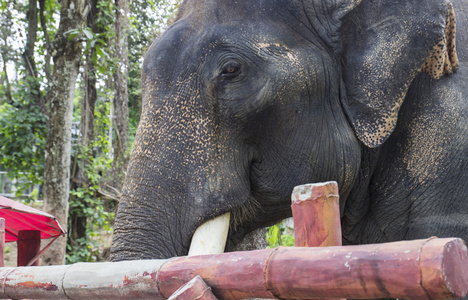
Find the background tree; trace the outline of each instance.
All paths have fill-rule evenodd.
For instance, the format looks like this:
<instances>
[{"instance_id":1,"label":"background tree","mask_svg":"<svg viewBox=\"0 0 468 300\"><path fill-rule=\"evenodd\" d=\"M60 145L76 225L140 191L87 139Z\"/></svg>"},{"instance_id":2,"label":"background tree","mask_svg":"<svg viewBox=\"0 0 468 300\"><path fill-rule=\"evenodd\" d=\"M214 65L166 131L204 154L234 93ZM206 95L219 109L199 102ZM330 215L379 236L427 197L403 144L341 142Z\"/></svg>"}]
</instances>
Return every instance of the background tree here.
<instances>
[{"instance_id":1,"label":"background tree","mask_svg":"<svg viewBox=\"0 0 468 300\"><path fill-rule=\"evenodd\" d=\"M47 96L49 107L48 134L45 149L44 194L44 210L57 217L62 226L66 226L68 213L68 201L70 176L71 132L73 109L73 103L75 96L75 85L80 65L82 45L80 40L81 34L70 36L69 31L82 27L90 8L84 0L61 0L61 6L59 27L52 44L52 53L54 64L54 68L49 85ZM65 264L66 239L58 239L43 257L43 261L47 264Z\"/></svg>"},{"instance_id":2,"label":"background tree","mask_svg":"<svg viewBox=\"0 0 468 300\"><path fill-rule=\"evenodd\" d=\"M115 50L114 54L116 66L114 72L114 76L115 94L113 104L113 112L112 121L114 125L116 139L113 140L113 152L114 158L113 163L114 185L119 186L122 184L127 164L127 153L128 147L127 143L129 131L128 85L127 80L127 76L129 68L128 51L128 38L127 38L129 26L129 6L127 0L115 0Z\"/></svg>"},{"instance_id":3,"label":"background tree","mask_svg":"<svg viewBox=\"0 0 468 300\"><path fill-rule=\"evenodd\" d=\"M78 140L73 146L72 180L70 193L69 232L66 258L69 263L81 261L94 261L100 258L98 238L103 230L110 231L109 222L113 217L110 206L114 206L113 202L117 200L118 196L105 192L106 187L104 174L108 173L112 160L109 155L110 151L108 136L111 131L109 118L110 110L110 97L105 86L97 84L111 78L113 73L113 62L108 54L110 50L109 40L113 39L114 6L112 1L94 1L90 1L91 9L88 15L86 33L87 39L84 57L86 61L83 68L79 101L75 110L75 117L80 123ZM111 204L105 202L111 198ZM109 209L103 209L106 203Z\"/></svg>"},{"instance_id":4,"label":"background tree","mask_svg":"<svg viewBox=\"0 0 468 300\"><path fill-rule=\"evenodd\" d=\"M13 23L12 11L10 3L2 0L0 8L0 31L1 37L0 48L0 52L2 63L2 71L0 74L0 101L6 101L7 103L11 103L12 99L10 81L8 76L7 65L9 63L11 55L14 51L9 45L9 39L12 35Z\"/></svg>"},{"instance_id":5,"label":"background tree","mask_svg":"<svg viewBox=\"0 0 468 300\"><path fill-rule=\"evenodd\" d=\"M95 62L92 58L96 56L96 45L90 46L84 57L85 61L82 76L82 83L83 87L80 105L81 112L80 117L80 128L79 142L76 146L76 150L73 156L73 163L71 169L71 191L75 191L70 194L71 209L69 211L69 230L68 243L70 250L75 248L86 247L84 242L86 238L87 216L77 207L86 206L86 202L76 193L83 189L88 189L91 183L87 175L86 170L92 165L93 155L92 151L94 139L94 112L97 99L96 74ZM89 0L90 10L88 15L86 24L93 36L101 31L98 24L99 13L98 0Z\"/></svg>"},{"instance_id":6,"label":"background tree","mask_svg":"<svg viewBox=\"0 0 468 300\"><path fill-rule=\"evenodd\" d=\"M45 112L45 108L44 104L39 80L37 72L35 60L34 55L35 46L37 38L38 22L38 17L37 0L29 0L28 2L26 15L27 19L27 28L26 44L22 56L24 63L24 67L26 71L26 81L30 86L28 90L30 91L30 96L33 101L31 101L31 105L36 105L40 108L42 112Z\"/></svg>"}]
</instances>

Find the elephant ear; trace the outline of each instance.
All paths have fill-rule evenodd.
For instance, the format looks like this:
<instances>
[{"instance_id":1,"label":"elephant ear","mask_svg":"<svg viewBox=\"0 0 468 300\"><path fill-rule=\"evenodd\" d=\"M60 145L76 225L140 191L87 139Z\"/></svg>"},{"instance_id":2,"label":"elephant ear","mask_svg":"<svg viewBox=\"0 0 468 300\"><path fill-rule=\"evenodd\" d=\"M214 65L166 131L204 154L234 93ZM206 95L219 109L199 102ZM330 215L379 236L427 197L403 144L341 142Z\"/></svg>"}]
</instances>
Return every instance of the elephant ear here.
<instances>
[{"instance_id":1,"label":"elephant ear","mask_svg":"<svg viewBox=\"0 0 468 300\"><path fill-rule=\"evenodd\" d=\"M439 79L446 74L451 74L458 69L458 65L459 63L456 51L456 32L455 15L452 4L450 2L447 16L444 39L437 44L433 50L429 58L422 67L421 71L428 74L435 79Z\"/></svg>"},{"instance_id":2,"label":"elephant ear","mask_svg":"<svg viewBox=\"0 0 468 300\"><path fill-rule=\"evenodd\" d=\"M313 31L327 44L329 48L333 50L335 54L341 50L341 44L340 29L342 25L342 20L344 16L348 14L360 4L362 0L312 0L308 1L300 0L291 0L304 11L306 15L306 19L302 20L302 24L310 23L313 27L312 31Z\"/></svg>"},{"instance_id":3,"label":"elephant ear","mask_svg":"<svg viewBox=\"0 0 468 300\"><path fill-rule=\"evenodd\" d=\"M455 50L455 21L451 3L439 0L410 0L378 1L364 0L359 6L344 17L341 29L342 43L341 61L343 69L342 74L346 89L346 97L342 97L343 105L358 138L367 146L372 148L380 146L390 135L395 128L399 111L408 89L418 72L423 71L428 73L434 78L439 78L445 74L453 72L457 67L458 61Z\"/></svg>"}]
</instances>

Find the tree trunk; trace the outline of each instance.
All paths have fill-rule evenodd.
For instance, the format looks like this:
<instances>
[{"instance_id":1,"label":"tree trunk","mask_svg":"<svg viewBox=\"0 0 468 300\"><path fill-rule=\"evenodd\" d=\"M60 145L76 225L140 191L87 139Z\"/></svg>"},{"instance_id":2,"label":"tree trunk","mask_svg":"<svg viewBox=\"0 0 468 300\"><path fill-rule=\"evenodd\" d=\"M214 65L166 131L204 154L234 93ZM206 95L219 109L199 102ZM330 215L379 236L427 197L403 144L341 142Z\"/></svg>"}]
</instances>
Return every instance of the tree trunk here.
<instances>
[{"instance_id":1,"label":"tree trunk","mask_svg":"<svg viewBox=\"0 0 468 300\"><path fill-rule=\"evenodd\" d=\"M34 56L34 50L35 44L37 37L37 26L38 22L37 17L37 7L36 0L29 0L27 13L26 14L28 26L27 33L25 49L23 53L24 66L26 70L26 73L28 76L36 78L36 68L34 59L33 54Z\"/></svg>"},{"instance_id":2,"label":"tree trunk","mask_svg":"<svg viewBox=\"0 0 468 300\"><path fill-rule=\"evenodd\" d=\"M12 99L11 90L10 84L7 71L7 62L6 55L4 51L2 51L3 66L3 70L4 76L2 79L2 83L5 87L5 95L7 103L12 103ZM5 39L5 43L6 45L6 41Z\"/></svg>"},{"instance_id":3,"label":"tree trunk","mask_svg":"<svg viewBox=\"0 0 468 300\"><path fill-rule=\"evenodd\" d=\"M10 7L7 7L4 11L0 12L0 25L3 29L0 31L2 43L0 45L0 49L1 57L3 64L3 72L0 76L0 84L5 87L5 99L7 103L12 103L11 88L7 70L7 65L13 53L10 48L8 44L8 39L12 34L11 28L13 24L12 17L12 13ZM0 104L5 100L0 99Z\"/></svg>"},{"instance_id":4,"label":"tree trunk","mask_svg":"<svg viewBox=\"0 0 468 300\"><path fill-rule=\"evenodd\" d=\"M64 32L81 27L88 13L89 9L84 0L62 0L61 5L61 16L58 30L52 45L54 68L49 87L47 96L49 107L48 134L45 149L44 199L44 210L56 216L64 228L67 224L70 171L71 127L76 78L78 73L82 47L79 35L70 41L68 35ZM65 260L66 238L59 238L51 247L49 251L44 254L43 259L44 264L63 264Z\"/></svg>"},{"instance_id":5,"label":"tree trunk","mask_svg":"<svg viewBox=\"0 0 468 300\"><path fill-rule=\"evenodd\" d=\"M47 80L51 79L50 67L51 53L51 43L49 35L47 31L46 21L45 16L45 0L39 0L40 14L40 22L42 30L44 35L44 39L47 51L46 54L45 60L44 71L46 75Z\"/></svg>"},{"instance_id":6,"label":"tree trunk","mask_svg":"<svg viewBox=\"0 0 468 300\"><path fill-rule=\"evenodd\" d=\"M86 55L86 62L84 70L84 79L85 83L84 94L81 101L80 141L77 150L77 154L75 158L78 162L72 174L73 178L71 185L72 189L83 187L88 187L91 183L87 176L85 171L89 164L93 154L91 146L94 140L94 112L97 99L96 80L96 70L94 65L93 58L96 52L96 48L92 47ZM80 212L70 210L69 219L69 245L76 247L80 246L77 240L81 238L86 238L87 217ZM98 12L97 0L90 0L90 11L87 17L87 24L95 34L99 32L96 20Z\"/></svg>"},{"instance_id":7,"label":"tree trunk","mask_svg":"<svg viewBox=\"0 0 468 300\"><path fill-rule=\"evenodd\" d=\"M115 84L114 111L113 120L116 138L113 141L114 158L113 165L114 185L120 190L124 177L124 173L128 162L126 157L129 120L127 81L127 74L129 69L128 52L128 40L127 36L129 23L128 19L129 13L129 9L127 0L115 0L116 10L116 15L115 28L116 32L115 45L115 56L117 60L116 68L114 76Z\"/></svg>"},{"instance_id":8,"label":"tree trunk","mask_svg":"<svg viewBox=\"0 0 468 300\"><path fill-rule=\"evenodd\" d=\"M37 38L38 18L37 19L38 13L36 0L29 0L27 15L28 24L27 37L25 48L23 55L24 66L26 71L27 77L33 78L30 82L30 87L31 91L28 96L34 99L34 104L38 105L43 111L44 105L43 100L41 96L42 95L39 82L38 82L36 66L34 58L34 49Z\"/></svg>"},{"instance_id":9,"label":"tree trunk","mask_svg":"<svg viewBox=\"0 0 468 300\"><path fill-rule=\"evenodd\" d=\"M0 77L1 83L5 88L5 98L6 102L12 104L12 99L11 88L7 70L7 66L8 62L12 60L15 55L15 51L10 47L8 42L8 38L12 36L13 21L11 4L7 4L6 9L0 12L0 28L3 28L0 31L0 37L2 41L0 45L1 58L3 63L3 73ZM0 105L4 100L4 99L0 99Z\"/></svg>"}]
</instances>

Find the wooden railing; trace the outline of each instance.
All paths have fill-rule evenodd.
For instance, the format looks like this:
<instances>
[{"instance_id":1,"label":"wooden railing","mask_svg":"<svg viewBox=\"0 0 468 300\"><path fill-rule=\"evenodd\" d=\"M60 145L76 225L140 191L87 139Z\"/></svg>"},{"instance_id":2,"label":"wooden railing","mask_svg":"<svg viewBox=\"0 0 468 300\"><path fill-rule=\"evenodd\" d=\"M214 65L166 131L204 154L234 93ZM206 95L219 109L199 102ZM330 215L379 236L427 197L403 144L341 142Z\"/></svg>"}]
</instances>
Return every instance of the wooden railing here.
<instances>
[{"instance_id":1,"label":"wooden railing","mask_svg":"<svg viewBox=\"0 0 468 300\"><path fill-rule=\"evenodd\" d=\"M247 298L316 299L329 299L346 298L361 299L384 298L425 299L444 299L464 297L468 291L468 251L464 242L457 238L435 238L379 244L350 246L331 246L340 242L339 231L338 192L333 182L296 189L293 194L293 214L295 219L296 245L313 247L282 247L270 249L188 257L176 257L171 259L94 263L81 263L63 266L0 268L0 298L20 299L24 298L85 299L241 299Z\"/></svg>"}]
</instances>

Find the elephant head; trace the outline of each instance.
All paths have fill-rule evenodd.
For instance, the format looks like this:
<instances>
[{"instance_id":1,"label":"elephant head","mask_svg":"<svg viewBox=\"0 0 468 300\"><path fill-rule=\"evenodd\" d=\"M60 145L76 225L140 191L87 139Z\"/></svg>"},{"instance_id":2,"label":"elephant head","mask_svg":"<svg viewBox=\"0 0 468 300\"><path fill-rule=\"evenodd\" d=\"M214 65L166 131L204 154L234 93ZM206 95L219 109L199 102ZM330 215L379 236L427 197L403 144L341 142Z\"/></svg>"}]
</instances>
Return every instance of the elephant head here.
<instances>
[{"instance_id":1,"label":"elephant head","mask_svg":"<svg viewBox=\"0 0 468 300\"><path fill-rule=\"evenodd\" d=\"M362 151L382 145L395 128L398 112L410 83L434 53L434 49L450 45L446 30L450 7L446 1L396 0L391 5L386 1L356 0L241 0L235 1L187 0L182 3L176 22L151 46L145 57L142 74L143 110L119 206L111 255L113 260L163 258L187 254L193 233L200 224L231 211L229 240L234 244L250 231L271 224L290 215L290 194L294 186L305 183L336 180L340 187L343 208L363 165ZM456 59L453 55L443 56L449 66ZM436 66L442 61L436 56Z\"/></svg>"}]
</instances>

